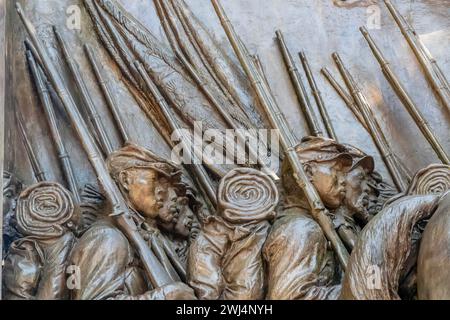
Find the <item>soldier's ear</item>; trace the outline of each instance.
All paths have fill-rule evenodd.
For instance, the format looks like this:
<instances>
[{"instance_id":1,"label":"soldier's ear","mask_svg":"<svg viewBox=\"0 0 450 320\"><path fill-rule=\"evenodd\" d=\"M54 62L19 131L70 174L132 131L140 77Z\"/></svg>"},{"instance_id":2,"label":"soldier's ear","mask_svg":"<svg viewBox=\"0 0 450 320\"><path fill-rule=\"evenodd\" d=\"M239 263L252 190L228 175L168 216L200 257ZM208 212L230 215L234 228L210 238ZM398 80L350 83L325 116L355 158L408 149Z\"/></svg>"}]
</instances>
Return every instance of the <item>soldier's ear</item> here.
<instances>
[{"instance_id":1,"label":"soldier's ear","mask_svg":"<svg viewBox=\"0 0 450 320\"><path fill-rule=\"evenodd\" d=\"M306 174L310 181L311 180L312 180L313 173L313 169L311 165L312 164L307 163L305 165L304 163L304 167L303 165Z\"/></svg>"},{"instance_id":2,"label":"soldier's ear","mask_svg":"<svg viewBox=\"0 0 450 320\"><path fill-rule=\"evenodd\" d=\"M131 180L130 175L128 171L121 171L119 174L119 181L121 185L122 185L124 189L128 191L129 189L130 182Z\"/></svg>"}]
</instances>

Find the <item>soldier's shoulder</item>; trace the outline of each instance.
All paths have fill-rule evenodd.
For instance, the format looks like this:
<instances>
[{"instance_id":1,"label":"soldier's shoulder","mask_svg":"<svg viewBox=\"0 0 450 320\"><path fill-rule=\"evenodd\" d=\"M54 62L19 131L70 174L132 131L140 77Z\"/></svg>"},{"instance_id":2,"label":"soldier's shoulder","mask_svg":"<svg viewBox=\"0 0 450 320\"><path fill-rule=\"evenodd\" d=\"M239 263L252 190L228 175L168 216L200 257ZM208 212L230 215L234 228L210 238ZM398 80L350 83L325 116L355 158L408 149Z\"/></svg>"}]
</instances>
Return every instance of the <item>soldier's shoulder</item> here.
<instances>
[{"instance_id":1,"label":"soldier's shoulder","mask_svg":"<svg viewBox=\"0 0 450 320\"><path fill-rule=\"evenodd\" d=\"M83 246L87 245L89 246L96 247L107 246L111 248L124 247L128 247L129 245L127 238L123 234L114 224L109 221L105 220L101 220L91 225L89 229L85 231L78 241L78 246Z\"/></svg>"},{"instance_id":2,"label":"soldier's shoulder","mask_svg":"<svg viewBox=\"0 0 450 320\"><path fill-rule=\"evenodd\" d=\"M295 208L286 209L280 212L279 216L274 223L272 231L287 232L291 231L296 232L300 230L307 233L312 232L321 232L321 229L317 222L307 213L301 209L293 207Z\"/></svg>"}]
</instances>

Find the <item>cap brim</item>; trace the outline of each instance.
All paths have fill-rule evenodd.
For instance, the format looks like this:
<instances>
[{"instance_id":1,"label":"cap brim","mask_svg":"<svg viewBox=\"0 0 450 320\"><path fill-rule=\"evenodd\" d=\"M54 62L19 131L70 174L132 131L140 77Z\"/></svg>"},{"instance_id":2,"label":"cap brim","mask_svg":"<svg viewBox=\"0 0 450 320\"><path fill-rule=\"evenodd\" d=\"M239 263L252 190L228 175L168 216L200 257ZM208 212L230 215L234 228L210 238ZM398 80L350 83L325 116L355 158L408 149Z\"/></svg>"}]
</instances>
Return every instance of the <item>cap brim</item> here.
<instances>
[{"instance_id":1,"label":"cap brim","mask_svg":"<svg viewBox=\"0 0 450 320\"><path fill-rule=\"evenodd\" d=\"M344 165L344 166L351 167L353 163L353 158L350 154L346 153L340 153L334 157L318 160L313 160L316 162L323 162L338 161Z\"/></svg>"},{"instance_id":2,"label":"cap brim","mask_svg":"<svg viewBox=\"0 0 450 320\"><path fill-rule=\"evenodd\" d=\"M362 167L370 173L374 171L375 163L374 165L374 160L373 158L369 156L365 156L358 160L352 167L352 169L353 169L360 166Z\"/></svg>"}]
</instances>

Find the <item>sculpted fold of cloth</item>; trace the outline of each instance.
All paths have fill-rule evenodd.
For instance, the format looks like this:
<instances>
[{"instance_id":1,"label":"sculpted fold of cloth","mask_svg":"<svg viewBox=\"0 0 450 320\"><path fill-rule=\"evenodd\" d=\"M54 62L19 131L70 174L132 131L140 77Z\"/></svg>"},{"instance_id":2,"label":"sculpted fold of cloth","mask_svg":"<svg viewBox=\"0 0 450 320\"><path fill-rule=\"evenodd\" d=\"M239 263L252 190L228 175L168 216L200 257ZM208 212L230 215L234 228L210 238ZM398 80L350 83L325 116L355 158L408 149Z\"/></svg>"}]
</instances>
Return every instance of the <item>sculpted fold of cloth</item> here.
<instances>
[{"instance_id":1,"label":"sculpted fold of cloth","mask_svg":"<svg viewBox=\"0 0 450 320\"><path fill-rule=\"evenodd\" d=\"M278 191L271 178L256 170L247 168L232 170L221 180L218 191L218 215L209 219L203 227L199 235L190 248L188 270L189 283L194 289L199 299L219 299L234 300L238 299L247 300L264 298L264 289L265 285L263 261L261 251L270 227L269 221L275 217L275 208L279 199Z\"/></svg>"},{"instance_id":2,"label":"sculpted fold of cloth","mask_svg":"<svg viewBox=\"0 0 450 320\"><path fill-rule=\"evenodd\" d=\"M165 299L196 299L192 290L181 281L185 278L186 267L180 259L166 234L170 233L174 236L185 237L190 234L192 212L187 208L188 202L184 201L187 189L182 182L180 169L176 165L157 156L148 150L133 144L129 144L110 155L107 160L109 171L125 197L131 210L135 211L136 222L140 232L173 280L173 284L157 288L152 288L143 270L139 258L127 239L119 230L107 212L83 234L74 248L71 256L70 263L79 267L80 273L80 288L72 290L71 295L72 299L121 299L132 300ZM184 221L182 225L177 221Z\"/></svg>"},{"instance_id":3,"label":"sculpted fold of cloth","mask_svg":"<svg viewBox=\"0 0 450 320\"><path fill-rule=\"evenodd\" d=\"M268 285L267 299L278 300L307 299L335 299L339 296L340 288L340 273L332 251L324 234L317 222L312 218L306 197L297 185L295 181L288 161L283 161L282 182L285 193L285 208L278 216L265 243L263 253L267 265ZM343 205L346 194L345 181L345 173L351 168L353 161L352 157L343 146L332 140L319 137L307 137L297 146L296 150L308 176L318 192L324 204L330 211L334 211Z\"/></svg>"},{"instance_id":4,"label":"sculpted fold of cloth","mask_svg":"<svg viewBox=\"0 0 450 320\"><path fill-rule=\"evenodd\" d=\"M5 260L4 273L4 295L6 299L67 299L66 278L66 269L68 256L75 240L74 236L70 229L71 219L74 212L74 205L70 192L60 185L52 182L42 182L23 190L18 199L16 216L18 229L24 237L14 241Z\"/></svg>"}]
</instances>

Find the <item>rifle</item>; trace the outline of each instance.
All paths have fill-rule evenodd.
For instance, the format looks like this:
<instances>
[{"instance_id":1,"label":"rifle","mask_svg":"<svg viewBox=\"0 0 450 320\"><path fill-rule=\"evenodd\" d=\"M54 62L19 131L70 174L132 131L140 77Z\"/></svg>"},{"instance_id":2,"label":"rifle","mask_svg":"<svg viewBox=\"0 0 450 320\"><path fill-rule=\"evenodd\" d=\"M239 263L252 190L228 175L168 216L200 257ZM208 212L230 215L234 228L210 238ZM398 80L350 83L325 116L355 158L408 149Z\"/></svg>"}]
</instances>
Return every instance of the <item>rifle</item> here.
<instances>
[{"instance_id":1,"label":"rifle","mask_svg":"<svg viewBox=\"0 0 450 320\"><path fill-rule=\"evenodd\" d=\"M290 76L292 84L294 87L299 104L302 112L308 125L310 133L314 136L323 136L323 133L319 126L317 118L314 112L309 99L298 69L286 44L284 38L283 34L280 30L276 30L276 36L278 41L279 47L283 57L284 62Z\"/></svg>"},{"instance_id":2,"label":"rifle","mask_svg":"<svg viewBox=\"0 0 450 320\"><path fill-rule=\"evenodd\" d=\"M308 60L304 52L300 52L299 55L301 61L311 89L317 105L329 137L337 141L338 141L337 137L330 118L323 100L320 90L319 90L313 74L310 67Z\"/></svg>"},{"instance_id":3,"label":"rifle","mask_svg":"<svg viewBox=\"0 0 450 320\"><path fill-rule=\"evenodd\" d=\"M332 86L355 116L363 127L370 133L370 132L365 121L353 99L351 95L348 94L344 88L340 85L327 68L322 68L321 71L322 73Z\"/></svg>"},{"instance_id":4,"label":"rifle","mask_svg":"<svg viewBox=\"0 0 450 320\"><path fill-rule=\"evenodd\" d=\"M372 137L388 169L397 188L401 191L405 191L408 187L406 182L404 180L396 162L396 160L387 142L387 140L377 122L371 110L372 108L367 99L346 67L337 53L333 53L333 57L343 78L352 95L361 115L362 115Z\"/></svg>"},{"instance_id":5,"label":"rifle","mask_svg":"<svg viewBox=\"0 0 450 320\"><path fill-rule=\"evenodd\" d=\"M330 218L330 214L323 204L319 195L313 184L309 180L296 151L295 152L296 141L287 124L286 120L264 80L263 80L249 56L245 47L240 40L225 13L218 0L211 0L215 10L218 16L236 55L237 55L245 72L251 83L270 121L273 128L279 130L280 136L281 144L290 163L294 172L294 178L305 194L309 203L313 217L321 227L325 235L330 242L340 263L345 271L349 257L349 254L337 233Z\"/></svg>"},{"instance_id":6,"label":"rifle","mask_svg":"<svg viewBox=\"0 0 450 320\"><path fill-rule=\"evenodd\" d=\"M90 63L92 70L93 70L106 102L112 114L122 138L125 143L130 140L129 136L126 129L115 101L109 88L100 70L98 63L95 58L91 47L87 44L85 44L84 49L87 57Z\"/></svg>"},{"instance_id":7,"label":"rifle","mask_svg":"<svg viewBox=\"0 0 450 320\"><path fill-rule=\"evenodd\" d=\"M65 108L70 120L78 135L93 167L96 173L98 180L111 204L112 210L111 216L114 217L118 226L138 252L151 283L156 288L174 282L156 257L140 234L124 198L108 171L100 151L95 143L93 138L75 103L73 98L65 86L62 78L40 39L36 36L36 31L34 26L25 15L19 3L16 3L16 9L30 37L43 64L45 72Z\"/></svg>"},{"instance_id":8,"label":"rifle","mask_svg":"<svg viewBox=\"0 0 450 320\"><path fill-rule=\"evenodd\" d=\"M384 75L411 116L440 159L445 164L450 164L450 159L441 145L416 105L392 69L389 62L385 58L365 27L361 27L360 30L367 42L372 52L376 58L381 68Z\"/></svg>"},{"instance_id":9,"label":"rifle","mask_svg":"<svg viewBox=\"0 0 450 320\"><path fill-rule=\"evenodd\" d=\"M400 13L390 0L384 0L384 2L415 55L421 65L430 84L440 99L443 105L450 111L450 86L445 76L436 61L426 47L425 47L417 33L414 29Z\"/></svg>"},{"instance_id":10,"label":"rifle","mask_svg":"<svg viewBox=\"0 0 450 320\"><path fill-rule=\"evenodd\" d=\"M147 88L153 96L154 100L159 107L169 125L172 132L178 130L178 132L182 132L181 128L176 119L172 114L169 106L156 85L150 78L139 61L135 61L135 68L140 74ZM191 157L190 162L192 163L191 167L201 186L213 206L217 208L217 203L216 192L213 187L209 177L202 165L198 164L199 163L194 152L191 156L190 152L187 156ZM182 136L180 140L184 150L190 150L186 137Z\"/></svg>"},{"instance_id":11,"label":"rifle","mask_svg":"<svg viewBox=\"0 0 450 320\"><path fill-rule=\"evenodd\" d=\"M81 200L76 179L74 174L69 155L66 149L57 125L56 117L51 98L46 83L44 82L44 78L39 67L36 62L32 52L27 49L26 55L30 69L32 78L33 79L42 105L46 116L52 138L56 146L57 154L61 164L63 173L67 183L76 203L80 203Z\"/></svg>"},{"instance_id":12,"label":"rifle","mask_svg":"<svg viewBox=\"0 0 450 320\"><path fill-rule=\"evenodd\" d=\"M46 181L47 179L45 174L34 151L27 133L22 116L19 110L16 110L16 118L18 125L19 130L27 155L32 167L33 172L35 177L38 182Z\"/></svg>"},{"instance_id":13,"label":"rifle","mask_svg":"<svg viewBox=\"0 0 450 320\"><path fill-rule=\"evenodd\" d=\"M93 102L86 85L81 75L78 64L76 62L72 57L65 42L55 26L53 26L53 30L61 50L64 58L72 74L74 80L82 99L84 105L87 109L88 114L94 127L96 133L101 146L102 150L105 155L108 155L113 152L113 149L100 118L99 114L96 110L94 102Z\"/></svg>"},{"instance_id":14,"label":"rifle","mask_svg":"<svg viewBox=\"0 0 450 320\"><path fill-rule=\"evenodd\" d=\"M234 129L236 135L239 140L243 142L248 149L249 160L252 159L256 159L258 164L263 172L271 177L275 180L279 180L279 178L275 172L267 166L264 162L259 156L257 151L248 143L246 139L242 134L234 120L229 114L229 113L224 110L221 105L210 91L197 73L192 66L184 57L178 50L175 50L176 55L191 77L197 84L203 93L224 119L231 128Z\"/></svg>"}]
</instances>

